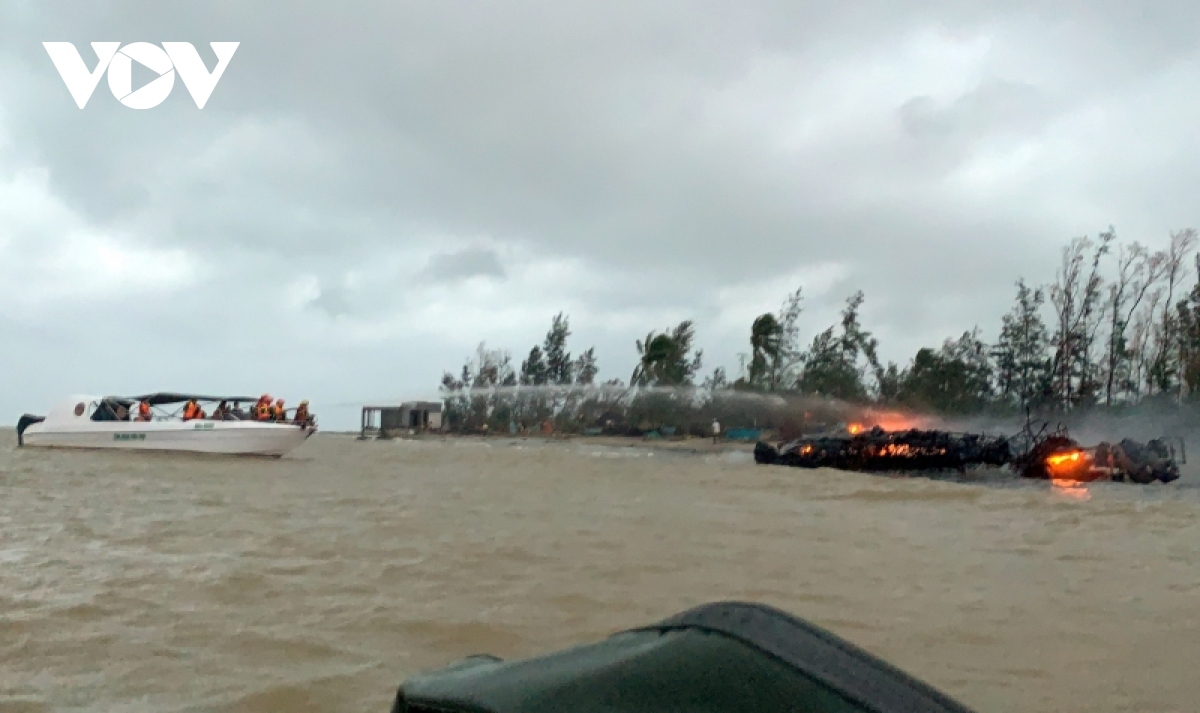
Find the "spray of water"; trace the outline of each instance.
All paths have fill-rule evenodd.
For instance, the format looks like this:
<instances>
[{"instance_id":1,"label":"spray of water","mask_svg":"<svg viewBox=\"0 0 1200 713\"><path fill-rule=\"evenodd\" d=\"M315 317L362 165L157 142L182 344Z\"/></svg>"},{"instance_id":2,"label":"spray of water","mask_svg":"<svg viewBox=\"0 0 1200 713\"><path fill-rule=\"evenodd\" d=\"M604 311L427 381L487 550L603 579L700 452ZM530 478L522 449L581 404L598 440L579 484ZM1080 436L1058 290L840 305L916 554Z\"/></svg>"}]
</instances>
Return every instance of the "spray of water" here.
<instances>
[{"instance_id":1,"label":"spray of water","mask_svg":"<svg viewBox=\"0 0 1200 713\"><path fill-rule=\"evenodd\" d=\"M825 397L792 393L746 391L730 389L713 389L695 386L673 386L573 385L524 385L479 387L443 392L430 400L443 401L448 406L487 403L490 411L496 407L541 404L557 414L577 413L583 404L593 418L600 412L619 421L634 408L652 401L669 405L670 418L693 422L705 418L716 418L727 427L778 427L787 424L786 430L793 432L841 424L853 425L865 429L878 425L888 430L931 427L935 419L927 415L908 410L867 406ZM333 407L398 404L413 398L401 400L332 404Z\"/></svg>"},{"instance_id":2,"label":"spray of water","mask_svg":"<svg viewBox=\"0 0 1200 713\"><path fill-rule=\"evenodd\" d=\"M366 405L396 405L417 400L444 401L459 399L483 399L514 402L529 400L564 402L594 401L614 406L627 405L644 398L654 396L665 398L682 406L700 407L718 405L759 410L777 417L790 417L818 423L831 420L859 424L866 428L878 425L888 430L927 428L1011 435L1020 432L1026 425L1025 415L997 415L991 414L951 417L911 409L865 405L821 396L782 392L763 392L684 386L573 385L547 384L479 387L429 394L424 398L368 399L327 404L331 408L356 408ZM1064 425L1079 440L1086 442L1130 438L1144 441L1165 435L1200 440L1200 413L1191 408L1148 402L1120 411L1082 410L1058 414L1032 416L1035 424Z\"/></svg>"}]
</instances>

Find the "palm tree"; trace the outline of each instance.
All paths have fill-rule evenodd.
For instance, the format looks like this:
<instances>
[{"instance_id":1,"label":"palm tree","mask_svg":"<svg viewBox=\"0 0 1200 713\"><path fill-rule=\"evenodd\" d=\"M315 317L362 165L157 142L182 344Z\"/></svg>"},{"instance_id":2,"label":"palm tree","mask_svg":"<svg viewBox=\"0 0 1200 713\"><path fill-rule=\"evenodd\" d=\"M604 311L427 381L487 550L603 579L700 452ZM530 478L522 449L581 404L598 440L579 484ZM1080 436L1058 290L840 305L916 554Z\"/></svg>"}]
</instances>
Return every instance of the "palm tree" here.
<instances>
[{"instance_id":1,"label":"palm tree","mask_svg":"<svg viewBox=\"0 0 1200 713\"><path fill-rule=\"evenodd\" d=\"M760 386L767 385L769 389L775 387L783 340L783 327L772 313L766 313L757 318L752 324L751 337L752 356L748 371L748 379L751 386Z\"/></svg>"},{"instance_id":2,"label":"palm tree","mask_svg":"<svg viewBox=\"0 0 1200 713\"><path fill-rule=\"evenodd\" d=\"M690 355L695 334L692 320L684 320L672 331L659 334L651 331L644 340L637 340L636 345L640 359L631 376L631 385L682 385L692 383L692 377L701 368L702 350L697 350L694 355Z\"/></svg>"}]
</instances>

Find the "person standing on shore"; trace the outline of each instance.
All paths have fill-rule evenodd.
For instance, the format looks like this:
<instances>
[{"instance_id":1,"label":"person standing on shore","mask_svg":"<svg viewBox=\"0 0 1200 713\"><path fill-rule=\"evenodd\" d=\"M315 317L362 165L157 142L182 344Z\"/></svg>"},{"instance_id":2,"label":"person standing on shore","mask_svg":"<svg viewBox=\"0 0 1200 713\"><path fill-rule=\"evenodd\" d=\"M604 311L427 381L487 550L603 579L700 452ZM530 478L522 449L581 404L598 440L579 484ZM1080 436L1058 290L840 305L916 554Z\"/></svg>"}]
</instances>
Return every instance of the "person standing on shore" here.
<instances>
[{"instance_id":1,"label":"person standing on shore","mask_svg":"<svg viewBox=\"0 0 1200 713\"><path fill-rule=\"evenodd\" d=\"M721 428L718 421L715 417L712 423L712 431L713 443L716 444L721 432Z\"/></svg>"}]
</instances>

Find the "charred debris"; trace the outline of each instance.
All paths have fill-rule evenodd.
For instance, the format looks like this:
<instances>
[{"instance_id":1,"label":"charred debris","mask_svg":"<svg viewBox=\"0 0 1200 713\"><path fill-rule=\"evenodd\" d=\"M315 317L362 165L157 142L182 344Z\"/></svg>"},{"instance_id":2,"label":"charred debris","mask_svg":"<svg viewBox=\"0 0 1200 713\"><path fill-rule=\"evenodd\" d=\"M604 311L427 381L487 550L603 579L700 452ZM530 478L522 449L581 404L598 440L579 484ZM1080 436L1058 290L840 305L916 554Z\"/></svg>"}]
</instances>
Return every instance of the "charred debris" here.
<instances>
[{"instance_id":1,"label":"charred debris","mask_svg":"<svg viewBox=\"0 0 1200 713\"><path fill-rule=\"evenodd\" d=\"M1143 443L1129 439L1087 447L1072 438L1062 426L1051 430L1047 423L1035 431L1028 423L1022 432L1013 437L919 429L887 431L878 426L868 429L852 426L821 434L801 437L776 446L759 441L754 448L755 463L813 469L826 467L849 471L911 473L959 472L981 467L1008 468L1023 478L1084 482L1105 480L1146 484L1156 482L1168 483L1180 478L1179 463L1187 463L1183 439L1162 437Z\"/></svg>"}]
</instances>

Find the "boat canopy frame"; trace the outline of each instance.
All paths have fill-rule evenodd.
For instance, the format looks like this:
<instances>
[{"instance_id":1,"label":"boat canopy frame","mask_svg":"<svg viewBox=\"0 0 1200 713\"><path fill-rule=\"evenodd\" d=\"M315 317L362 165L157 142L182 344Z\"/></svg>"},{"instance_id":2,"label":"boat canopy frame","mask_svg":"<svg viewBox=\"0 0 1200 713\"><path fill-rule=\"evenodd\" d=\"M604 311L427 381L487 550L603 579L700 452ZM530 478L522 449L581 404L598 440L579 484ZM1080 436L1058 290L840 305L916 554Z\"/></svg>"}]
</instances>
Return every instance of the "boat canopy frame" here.
<instances>
[{"instance_id":1,"label":"boat canopy frame","mask_svg":"<svg viewBox=\"0 0 1200 713\"><path fill-rule=\"evenodd\" d=\"M239 396L216 396L169 392L160 392L151 394L129 397L105 396L94 399L95 410L90 420L109 421L121 421L132 420L132 411L137 404L145 402L164 420L170 420L179 417L182 412L182 408L162 408L182 404L191 401L210 403L228 402L253 404L259 400L255 397Z\"/></svg>"},{"instance_id":2,"label":"boat canopy frame","mask_svg":"<svg viewBox=\"0 0 1200 713\"><path fill-rule=\"evenodd\" d=\"M153 406L181 403L193 400L200 402L208 402L217 403L222 401L231 402L256 403L259 397L247 396L222 396L200 395L183 393L161 392L151 394L129 397L105 397L117 401L126 400L134 404L144 401Z\"/></svg>"}]
</instances>

